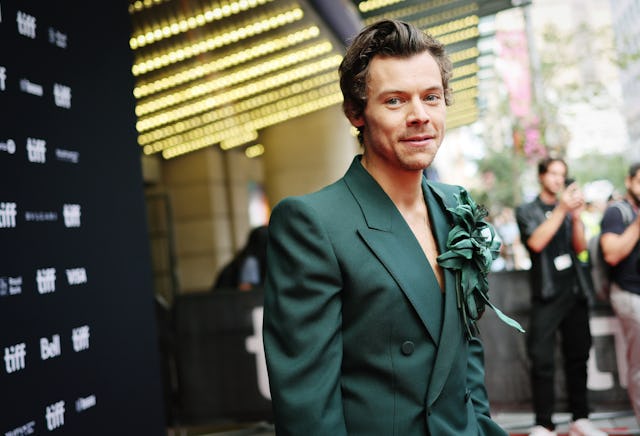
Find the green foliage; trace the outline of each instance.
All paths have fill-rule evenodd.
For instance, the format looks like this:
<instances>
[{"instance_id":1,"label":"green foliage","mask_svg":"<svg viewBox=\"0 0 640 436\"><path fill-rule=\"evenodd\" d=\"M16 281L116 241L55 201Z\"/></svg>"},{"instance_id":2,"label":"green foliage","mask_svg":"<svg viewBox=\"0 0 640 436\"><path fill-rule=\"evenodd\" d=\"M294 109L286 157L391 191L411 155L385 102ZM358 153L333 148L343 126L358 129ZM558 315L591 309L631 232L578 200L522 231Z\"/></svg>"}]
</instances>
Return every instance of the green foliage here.
<instances>
[{"instance_id":1,"label":"green foliage","mask_svg":"<svg viewBox=\"0 0 640 436\"><path fill-rule=\"evenodd\" d=\"M619 192L624 193L626 189L624 185L624 179L630 163L625 160L625 156L617 154L613 155L611 154L607 155L598 153L585 155L578 159L568 162L571 174L581 185L598 180L607 180L611 182Z\"/></svg>"},{"instance_id":2,"label":"green foliage","mask_svg":"<svg viewBox=\"0 0 640 436\"><path fill-rule=\"evenodd\" d=\"M506 149L501 151L492 150L488 150L486 155L477 161L478 171L482 178L483 183L481 188L470 190L477 202L487 208L491 213L495 213L504 207L513 207L522 202L522 177L527 165L526 159L521 154L515 153L513 149Z\"/></svg>"}]
</instances>

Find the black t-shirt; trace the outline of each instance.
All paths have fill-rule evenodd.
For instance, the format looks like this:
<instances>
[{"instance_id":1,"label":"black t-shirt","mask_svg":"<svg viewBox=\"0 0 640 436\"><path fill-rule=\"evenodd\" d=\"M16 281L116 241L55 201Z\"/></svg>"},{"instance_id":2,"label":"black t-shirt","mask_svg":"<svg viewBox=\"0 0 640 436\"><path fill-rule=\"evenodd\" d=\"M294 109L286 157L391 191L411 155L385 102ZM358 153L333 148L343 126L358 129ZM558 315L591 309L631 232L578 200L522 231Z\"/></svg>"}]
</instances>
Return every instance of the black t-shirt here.
<instances>
[{"instance_id":1,"label":"black t-shirt","mask_svg":"<svg viewBox=\"0 0 640 436\"><path fill-rule=\"evenodd\" d=\"M569 255L573 250L571 243L572 238L570 226L567 219L565 219L556 233L544 249L545 252L548 253L548 258L551 263L551 269L553 276L554 283L556 283L558 289L563 289L570 288L574 281L575 274L575 270L573 266L567 267L561 270L556 269L554 260L560 257ZM547 218L556 206L545 204L541 202L541 206L544 212Z\"/></svg>"},{"instance_id":2,"label":"black t-shirt","mask_svg":"<svg viewBox=\"0 0 640 436\"><path fill-rule=\"evenodd\" d=\"M630 254L617 265L613 267L611 272L613 281L618 284L621 288L633 293L640 294L640 273L639 269L640 265L638 264L640 255L640 242L638 242ZM629 224L634 222L637 216L637 212L628 204L622 206L627 206L633 211L633 218L629 223L625 223L622 213L618 207L612 206L608 207L603 216L601 224L601 234L608 233L622 234Z\"/></svg>"}]
</instances>

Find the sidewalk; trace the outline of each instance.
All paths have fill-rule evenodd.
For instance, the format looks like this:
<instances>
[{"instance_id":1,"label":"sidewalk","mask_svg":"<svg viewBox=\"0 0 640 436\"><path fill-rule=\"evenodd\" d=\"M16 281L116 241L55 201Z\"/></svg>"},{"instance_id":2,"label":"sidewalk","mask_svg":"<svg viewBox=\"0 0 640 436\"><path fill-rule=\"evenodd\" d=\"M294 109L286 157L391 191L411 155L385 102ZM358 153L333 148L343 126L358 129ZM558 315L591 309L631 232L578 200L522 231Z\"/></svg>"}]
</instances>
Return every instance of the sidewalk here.
<instances>
[{"instance_id":1,"label":"sidewalk","mask_svg":"<svg viewBox=\"0 0 640 436\"><path fill-rule=\"evenodd\" d=\"M603 412L593 413L589 416L595 425L612 436L640 436L640 428L632 411ZM275 435L272 424L261 422L232 428L220 429L205 428L197 429L191 428L173 429L168 432L168 436L271 436ZM496 413L492 417L498 423L512 436L527 436L530 429L534 423L533 413ZM558 413L553 416L558 436L567 436L570 420L570 413ZM455 436L453 435L433 435L437 436Z\"/></svg>"},{"instance_id":2,"label":"sidewalk","mask_svg":"<svg viewBox=\"0 0 640 436\"><path fill-rule=\"evenodd\" d=\"M591 414L590 418L596 426L606 432L611 436L633 435L640 436L640 428L632 410L627 411L601 412ZM526 436L531 428L534 424L534 418L532 413L498 413L493 415L493 419L497 422L512 436ZM558 413L553 415L553 420L556 425L556 430L559 436L566 436L567 434L570 421L570 414L566 413Z\"/></svg>"}]
</instances>

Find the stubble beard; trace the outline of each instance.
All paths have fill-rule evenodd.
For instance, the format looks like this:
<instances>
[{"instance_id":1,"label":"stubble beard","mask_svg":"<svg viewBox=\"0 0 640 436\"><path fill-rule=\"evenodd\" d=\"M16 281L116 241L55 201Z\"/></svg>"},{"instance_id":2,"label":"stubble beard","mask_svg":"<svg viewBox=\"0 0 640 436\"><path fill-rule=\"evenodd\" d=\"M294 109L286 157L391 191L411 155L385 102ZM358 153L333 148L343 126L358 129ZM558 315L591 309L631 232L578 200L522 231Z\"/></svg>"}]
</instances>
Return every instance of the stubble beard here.
<instances>
[{"instance_id":1,"label":"stubble beard","mask_svg":"<svg viewBox=\"0 0 640 436\"><path fill-rule=\"evenodd\" d=\"M635 194L630 190L628 190L629 197L630 197L633 203L635 203L635 206L639 208L640 208L640 196L639 196Z\"/></svg>"}]
</instances>

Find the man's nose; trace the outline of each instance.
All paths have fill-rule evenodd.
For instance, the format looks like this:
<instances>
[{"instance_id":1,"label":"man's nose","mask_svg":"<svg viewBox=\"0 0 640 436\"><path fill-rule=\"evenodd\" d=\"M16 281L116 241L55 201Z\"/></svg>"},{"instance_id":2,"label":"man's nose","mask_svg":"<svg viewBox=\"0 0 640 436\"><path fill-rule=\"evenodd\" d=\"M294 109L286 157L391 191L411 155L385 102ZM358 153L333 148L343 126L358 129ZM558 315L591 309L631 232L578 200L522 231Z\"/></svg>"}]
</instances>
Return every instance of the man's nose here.
<instances>
[{"instance_id":1,"label":"man's nose","mask_svg":"<svg viewBox=\"0 0 640 436\"><path fill-rule=\"evenodd\" d=\"M410 125L422 124L428 122L430 118L426 107L424 102L420 99L415 99L411 101L410 110L408 115L407 122Z\"/></svg>"}]
</instances>

